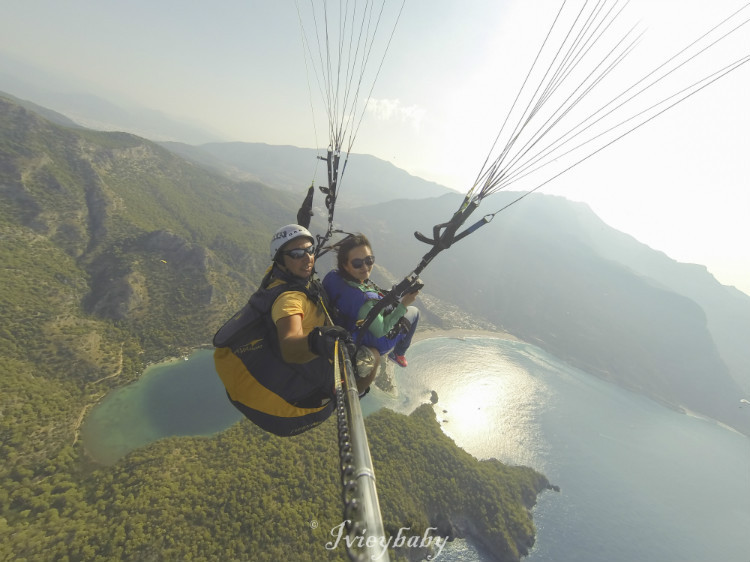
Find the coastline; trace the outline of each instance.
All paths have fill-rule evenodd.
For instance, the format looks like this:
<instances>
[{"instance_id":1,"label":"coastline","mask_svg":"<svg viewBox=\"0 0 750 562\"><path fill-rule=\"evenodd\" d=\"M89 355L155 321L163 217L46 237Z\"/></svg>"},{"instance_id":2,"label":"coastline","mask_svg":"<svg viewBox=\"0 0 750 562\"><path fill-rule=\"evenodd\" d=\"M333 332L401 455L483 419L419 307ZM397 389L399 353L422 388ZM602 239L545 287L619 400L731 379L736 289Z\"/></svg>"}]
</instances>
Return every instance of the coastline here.
<instances>
[{"instance_id":1,"label":"coastline","mask_svg":"<svg viewBox=\"0 0 750 562\"><path fill-rule=\"evenodd\" d=\"M630 387L622 381L612 380L591 372L564 359L555 357L562 363L576 369L593 378L607 382L621 389L626 390L650 400L665 408L689 417L703 420L740 435L750 437L738 429L700 412L692 410L683 404L672 402L654 394ZM493 330L466 328L457 328L441 329L430 326L423 329L420 327L414 335L413 343L438 338L445 338L461 340L471 338L486 338L512 341L539 347L539 343L530 343L502 330Z\"/></svg>"},{"instance_id":2,"label":"coastline","mask_svg":"<svg viewBox=\"0 0 750 562\"><path fill-rule=\"evenodd\" d=\"M413 342L417 342L430 339L439 338L464 339L465 338L489 338L521 342L523 341L507 332L496 330L475 329L467 328L456 328L442 329L429 327L425 328L419 327L414 335Z\"/></svg>"}]
</instances>

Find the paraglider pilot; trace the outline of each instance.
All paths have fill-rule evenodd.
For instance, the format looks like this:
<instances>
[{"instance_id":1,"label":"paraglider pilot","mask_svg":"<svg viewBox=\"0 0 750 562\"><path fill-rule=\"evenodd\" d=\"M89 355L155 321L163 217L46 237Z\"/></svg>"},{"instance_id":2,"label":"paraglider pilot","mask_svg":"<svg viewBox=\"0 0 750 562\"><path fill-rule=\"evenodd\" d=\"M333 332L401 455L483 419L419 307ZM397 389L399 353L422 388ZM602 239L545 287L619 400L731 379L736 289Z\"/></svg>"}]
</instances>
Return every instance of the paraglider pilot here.
<instances>
[{"instance_id":1,"label":"paraglider pilot","mask_svg":"<svg viewBox=\"0 0 750 562\"><path fill-rule=\"evenodd\" d=\"M334 386L332 361L336 339L353 349L352 338L346 329L329 324L325 313L326 297L320 282L313 278L315 239L307 229L297 224L289 224L275 231L270 243L270 255L272 262L258 289L243 308L218 331L214 338L216 370L225 386L231 403L252 421L267 431L285 436L301 433L327 419L333 410Z\"/></svg>"}]
</instances>

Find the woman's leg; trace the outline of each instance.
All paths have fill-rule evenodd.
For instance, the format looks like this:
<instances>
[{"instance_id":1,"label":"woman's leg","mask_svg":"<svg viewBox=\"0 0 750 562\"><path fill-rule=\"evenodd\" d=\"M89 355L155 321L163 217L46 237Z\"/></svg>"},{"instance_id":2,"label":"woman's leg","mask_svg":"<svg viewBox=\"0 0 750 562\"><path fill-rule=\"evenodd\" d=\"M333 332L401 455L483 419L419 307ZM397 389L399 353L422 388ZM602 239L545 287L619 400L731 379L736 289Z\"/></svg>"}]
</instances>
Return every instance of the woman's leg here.
<instances>
[{"instance_id":1,"label":"woman's leg","mask_svg":"<svg viewBox=\"0 0 750 562\"><path fill-rule=\"evenodd\" d=\"M419 311L417 307L412 306L408 306L404 318L410 322L410 326L408 331L400 337L393 350L393 353L398 356L403 356L409 347L416 330L419 318Z\"/></svg>"}]
</instances>

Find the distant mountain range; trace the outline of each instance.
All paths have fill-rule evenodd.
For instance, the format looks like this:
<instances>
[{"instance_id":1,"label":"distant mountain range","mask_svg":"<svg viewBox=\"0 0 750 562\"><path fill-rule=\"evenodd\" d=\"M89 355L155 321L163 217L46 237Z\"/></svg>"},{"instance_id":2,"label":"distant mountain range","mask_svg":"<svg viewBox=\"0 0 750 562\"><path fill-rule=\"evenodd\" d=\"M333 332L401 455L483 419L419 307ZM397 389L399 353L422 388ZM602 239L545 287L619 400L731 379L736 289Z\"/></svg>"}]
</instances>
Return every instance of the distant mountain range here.
<instances>
[{"instance_id":1,"label":"distant mountain range","mask_svg":"<svg viewBox=\"0 0 750 562\"><path fill-rule=\"evenodd\" d=\"M65 76L57 75L0 52L0 92L6 92L18 98L32 100L37 104L64 116L79 126L106 131L122 131L159 141L179 141L193 143L203 143L221 140L221 135L198 125L189 124L169 116L163 112L134 104L114 103L100 96L92 94Z\"/></svg>"},{"instance_id":2,"label":"distant mountain range","mask_svg":"<svg viewBox=\"0 0 750 562\"><path fill-rule=\"evenodd\" d=\"M209 168L240 180L255 180L275 188L302 195L310 184L327 185L327 163L323 160L327 155L314 150L287 146L275 146L259 143L210 143L197 146L166 142L161 144L175 153ZM390 163L368 155L352 154L347 158L342 158L337 207L344 208L385 202L400 199L422 199L456 192L436 183L414 176Z\"/></svg>"},{"instance_id":3,"label":"distant mountain range","mask_svg":"<svg viewBox=\"0 0 750 562\"><path fill-rule=\"evenodd\" d=\"M211 144L194 147L166 144L173 153L152 142L125 133L103 133L55 125L27 105L0 98L0 192L6 259L46 288L31 299L28 285L3 279L7 299L46 311L43 319L19 321L4 311L8 350L15 344L12 333L28 333L32 339L53 338L41 347L74 356L73 364L88 365L93 377L105 366L116 340L102 340L97 354L70 340L65 321L107 333L111 322L128 342L124 352L134 368L141 357L159 358L183 348L207 343L217 323L246 299L268 262L266 247L271 232L280 224L292 222L310 179L306 177L314 151L265 145ZM587 207L561 198L536 194L498 215L494 221L441 254L424 273L425 297L420 304L434 324L451 327L449 309L472 315L481 324L498 326L591 373L671 405L702 413L750 434L750 418L738 401L750 392L750 347L742 340L750 331L750 296L720 284L701 266L680 264L605 225ZM463 196L408 174L372 157L352 157L336 222L344 231L363 231L372 239L381 274L395 278L411 271L428 248L413 238L414 229L430 235L433 225L449 219ZM496 211L518 194L502 192L483 204ZM324 220L319 193L314 228ZM43 361L27 351L18 360Z\"/></svg>"}]
</instances>

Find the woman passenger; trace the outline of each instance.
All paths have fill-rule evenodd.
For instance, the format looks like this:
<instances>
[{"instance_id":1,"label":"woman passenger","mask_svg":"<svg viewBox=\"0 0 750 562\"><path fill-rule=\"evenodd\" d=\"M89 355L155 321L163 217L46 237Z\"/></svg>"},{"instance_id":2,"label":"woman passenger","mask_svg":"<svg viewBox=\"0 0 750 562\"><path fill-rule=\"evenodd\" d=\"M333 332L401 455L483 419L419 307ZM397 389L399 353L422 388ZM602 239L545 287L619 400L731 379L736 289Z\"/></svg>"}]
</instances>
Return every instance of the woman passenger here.
<instances>
[{"instance_id":1,"label":"woman passenger","mask_svg":"<svg viewBox=\"0 0 750 562\"><path fill-rule=\"evenodd\" d=\"M357 322L364 319L372 307L386 294L370 278L375 259L369 240L362 233L349 236L337 244L337 269L330 271L323 280L323 285L332 305L338 312L337 323L350 331L356 340L358 336ZM417 296L418 292L403 295L399 304L384 309L371 324L361 340L362 345L369 349L374 355L375 365L367 379L368 385L374 378L380 358L383 354L403 368L408 365L405 356L417 327L420 311L412 305Z\"/></svg>"}]
</instances>

